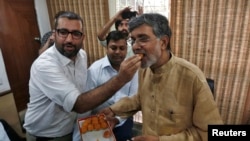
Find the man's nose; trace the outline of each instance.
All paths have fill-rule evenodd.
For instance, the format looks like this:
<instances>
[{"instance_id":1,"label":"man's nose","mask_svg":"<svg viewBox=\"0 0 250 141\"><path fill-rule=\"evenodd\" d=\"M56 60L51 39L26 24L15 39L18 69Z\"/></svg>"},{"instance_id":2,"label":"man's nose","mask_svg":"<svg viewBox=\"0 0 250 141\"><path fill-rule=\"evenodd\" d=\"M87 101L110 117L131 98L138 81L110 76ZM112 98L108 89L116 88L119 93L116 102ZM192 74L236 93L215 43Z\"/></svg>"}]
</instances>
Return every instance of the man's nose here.
<instances>
[{"instance_id":1,"label":"man's nose","mask_svg":"<svg viewBox=\"0 0 250 141\"><path fill-rule=\"evenodd\" d=\"M115 52L116 53L120 53L122 51L120 49L116 49Z\"/></svg>"},{"instance_id":2,"label":"man's nose","mask_svg":"<svg viewBox=\"0 0 250 141\"><path fill-rule=\"evenodd\" d=\"M73 37L71 33L69 33L66 38L66 41L72 41L73 39Z\"/></svg>"}]
</instances>

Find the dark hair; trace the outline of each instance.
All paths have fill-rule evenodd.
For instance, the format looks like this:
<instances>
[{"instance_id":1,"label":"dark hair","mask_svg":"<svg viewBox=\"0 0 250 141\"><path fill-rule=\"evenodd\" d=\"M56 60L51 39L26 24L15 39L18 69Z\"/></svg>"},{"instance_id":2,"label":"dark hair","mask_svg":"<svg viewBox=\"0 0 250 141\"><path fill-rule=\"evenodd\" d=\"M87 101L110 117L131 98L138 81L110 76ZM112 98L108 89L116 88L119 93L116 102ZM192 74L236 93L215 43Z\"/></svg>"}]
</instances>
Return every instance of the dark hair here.
<instances>
[{"instance_id":1,"label":"dark hair","mask_svg":"<svg viewBox=\"0 0 250 141\"><path fill-rule=\"evenodd\" d=\"M42 37L40 41L41 45L42 48L46 43L49 38L52 34L54 32L50 31L46 33L42 36ZM49 47L53 45L54 44L50 44Z\"/></svg>"},{"instance_id":2,"label":"dark hair","mask_svg":"<svg viewBox=\"0 0 250 141\"><path fill-rule=\"evenodd\" d=\"M115 29L118 30L118 26L121 24L122 20L117 20L115 23Z\"/></svg>"},{"instance_id":3,"label":"dark hair","mask_svg":"<svg viewBox=\"0 0 250 141\"><path fill-rule=\"evenodd\" d=\"M77 14L73 12L69 11L59 11L55 16L54 28L56 29L58 25L58 19L61 18L66 18L72 20L80 20L83 26L83 19Z\"/></svg>"},{"instance_id":4,"label":"dark hair","mask_svg":"<svg viewBox=\"0 0 250 141\"><path fill-rule=\"evenodd\" d=\"M123 33L123 32L117 30L113 31L109 32L109 33L106 38L107 46L109 44L110 40L119 41L117 40L125 39L123 40L127 41L127 37L126 34Z\"/></svg>"},{"instance_id":5,"label":"dark hair","mask_svg":"<svg viewBox=\"0 0 250 141\"><path fill-rule=\"evenodd\" d=\"M171 37L171 28L170 28L168 19L164 16L160 14L156 13L147 13L143 14L130 20L129 25L129 30L130 32L134 30L136 28L144 24L148 25L148 26L152 27L154 33L156 37L160 38L167 35L170 39ZM167 44L167 49L170 50L171 50L170 43L170 41L168 45Z\"/></svg>"},{"instance_id":6,"label":"dark hair","mask_svg":"<svg viewBox=\"0 0 250 141\"><path fill-rule=\"evenodd\" d=\"M134 13L134 15L132 15L124 19L124 18L121 20L117 20L115 23L115 29L118 30L118 26L121 24L122 20L126 20L126 19L130 20L136 16L136 12L131 12L129 13Z\"/></svg>"}]
</instances>

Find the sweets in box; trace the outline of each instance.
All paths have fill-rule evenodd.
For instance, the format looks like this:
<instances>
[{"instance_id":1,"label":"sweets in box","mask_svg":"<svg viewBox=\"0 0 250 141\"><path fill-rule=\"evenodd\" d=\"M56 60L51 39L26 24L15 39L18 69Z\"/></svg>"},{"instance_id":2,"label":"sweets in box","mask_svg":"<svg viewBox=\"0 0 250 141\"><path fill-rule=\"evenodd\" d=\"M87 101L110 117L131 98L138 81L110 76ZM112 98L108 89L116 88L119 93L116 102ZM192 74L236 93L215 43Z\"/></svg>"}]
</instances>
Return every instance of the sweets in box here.
<instances>
[{"instance_id":1,"label":"sweets in box","mask_svg":"<svg viewBox=\"0 0 250 141\"><path fill-rule=\"evenodd\" d=\"M111 128L107 121L105 120L105 116L104 114L100 114L98 115L94 115L86 118L80 119L78 119L78 121L79 129L82 141L116 141L115 137Z\"/></svg>"}]
</instances>

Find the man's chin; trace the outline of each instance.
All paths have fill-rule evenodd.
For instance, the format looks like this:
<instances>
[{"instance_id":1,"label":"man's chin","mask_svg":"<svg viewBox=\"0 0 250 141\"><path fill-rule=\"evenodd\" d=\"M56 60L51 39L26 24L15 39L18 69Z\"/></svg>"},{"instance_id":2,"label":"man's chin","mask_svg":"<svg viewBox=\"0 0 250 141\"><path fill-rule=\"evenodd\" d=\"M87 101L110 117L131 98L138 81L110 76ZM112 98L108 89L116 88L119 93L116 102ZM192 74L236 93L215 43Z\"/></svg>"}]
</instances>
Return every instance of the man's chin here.
<instances>
[{"instance_id":1,"label":"man's chin","mask_svg":"<svg viewBox=\"0 0 250 141\"><path fill-rule=\"evenodd\" d=\"M126 31L123 31L123 33L126 37L127 36L130 34Z\"/></svg>"},{"instance_id":2,"label":"man's chin","mask_svg":"<svg viewBox=\"0 0 250 141\"><path fill-rule=\"evenodd\" d=\"M69 58L75 57L76 55L76 53L72 52L64 52L64 56L68 57Z\"/></svg>"}]
</instances>

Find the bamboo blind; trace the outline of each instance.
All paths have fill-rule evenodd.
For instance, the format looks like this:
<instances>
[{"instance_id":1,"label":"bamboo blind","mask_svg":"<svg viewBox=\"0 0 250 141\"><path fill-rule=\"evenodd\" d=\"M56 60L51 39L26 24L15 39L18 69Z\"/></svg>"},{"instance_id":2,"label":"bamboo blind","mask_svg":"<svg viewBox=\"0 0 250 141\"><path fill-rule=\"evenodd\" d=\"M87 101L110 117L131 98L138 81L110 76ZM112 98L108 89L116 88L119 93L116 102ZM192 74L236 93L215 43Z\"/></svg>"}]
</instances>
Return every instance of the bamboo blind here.
<instances>
[{"instance_id":1,"label":"bamboo blind","mask_svg":"<svg viewBox=\"0 0 250 141\"><path fill-rule=\"evenodd\" d=\"M219 108L222 118L226 124L241 124L243 119L243 115L245 112L245 118L250 119L249 106L250 92L250 0L171 0L171 9L170 16L171 26L173 33L171 41L172 49L175 55L186 59L200 67L202 69L206 76L215 80L215 98Z\"/></svg>"},{"instance_id":2,"label":"bamboo blind","mask_svg":"<svg viewBox=\"0 0 250 141\"><path fill-rule=\"evenodd\" d=\"M48 9L51 23L51 26L54 27L53 23L55 14L58 12L63 10L72 11L78 14L83 18L84 22L84 31L86 36L85 38L84 45L84 49L87 53L88 57L88 66L96 60L103 57L105 53L104 47L101 46L97 39L97 32L109 19L108 4L108 0L47 0Z\"/></svg>"}]
</instances>

